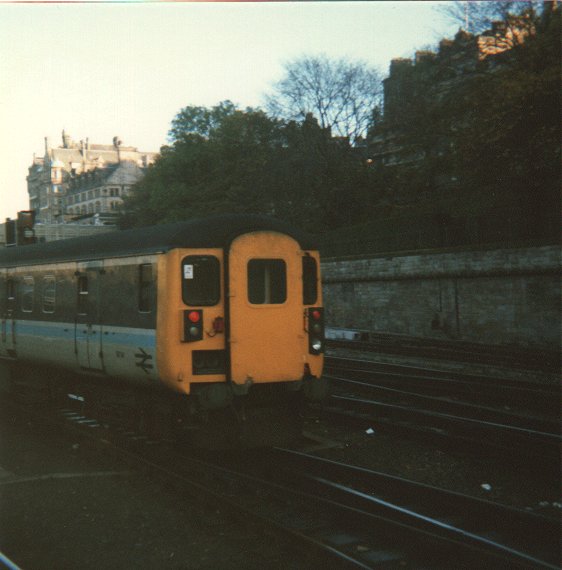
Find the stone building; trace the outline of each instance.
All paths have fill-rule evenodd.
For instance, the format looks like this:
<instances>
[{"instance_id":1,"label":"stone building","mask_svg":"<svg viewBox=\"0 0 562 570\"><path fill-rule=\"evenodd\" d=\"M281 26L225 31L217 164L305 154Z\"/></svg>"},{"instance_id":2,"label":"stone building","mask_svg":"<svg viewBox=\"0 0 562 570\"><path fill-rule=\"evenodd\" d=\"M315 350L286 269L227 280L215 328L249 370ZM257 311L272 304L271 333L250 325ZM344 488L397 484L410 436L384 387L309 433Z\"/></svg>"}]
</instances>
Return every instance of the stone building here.
<instances>
[{"instance_id":1,"label":"stone building","mask_svg":"<svg viewBox=\"0 0 562 570\"><path fill-rule=\"evenodd\" d=\"M27 179L30 209L36 211L36 223L64 223L84 214L100 214L114 211L135 182L141 179L148 165L154 162L157 152L141 152L136 147L123 146L118 137L114 137L112 145L91 144L88 139L76 142L63 130L62 135L62 146L54 147L46 137L44 157L34 157L28 173Z\"/></svg>"},{"instance_id":2,"label":"stone building","mask_svg":"<svg viewBox=\"0 0 562 570\"><path fill-rule=\"evenodd\" d=\"M131 191L132 186L144 176L145 168L132 161L126 161L105 167L98 166L94 169L72 177L66 190L66 209L65 220L84 221L88 223L99 223L104 220L110 220L116 214L118 209L123 202L123 197L127 196Z\"/></svg>"},{"instance_id":3,"label":"stone building","mask_svg":"<svg viewBox=\"0 0 562 570\"><path fill-rule=\"evenodd\" d=\"M417 110L418 117L429 102L442 102L453 87L480 73L487 72L503 64L511 49L516 45L523 43L528 36L536 31L523 16L508 22L496 22L491 29L477 36L461 30L451 39L442 39L437 51L417 51L414 58L398 58L391 61L389 75L383 82L384 90L384 116L370 134L368 145L369 161L375 165L391 166L402 165L416 165L429 155L442 155L450 145L445 132L438 141L420 132L415 144L404 141L404 127L410 120L410 111ZM431 143L424 146L424 138Z\"/></svg>"}]
</instances>

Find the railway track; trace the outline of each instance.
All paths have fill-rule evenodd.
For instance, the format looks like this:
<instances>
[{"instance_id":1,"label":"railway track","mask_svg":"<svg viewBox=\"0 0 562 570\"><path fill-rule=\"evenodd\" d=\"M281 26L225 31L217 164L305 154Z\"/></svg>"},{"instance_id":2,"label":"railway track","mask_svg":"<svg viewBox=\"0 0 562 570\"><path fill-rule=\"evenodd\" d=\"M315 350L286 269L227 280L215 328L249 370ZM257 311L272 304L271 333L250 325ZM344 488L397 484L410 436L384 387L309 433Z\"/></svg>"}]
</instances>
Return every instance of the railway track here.
<instances>
[{"instance_id":1,"label":"railway track","mask_svg":"<svg viewBox=\"0 0 562 570\"><path fill-rule=\"evenodd\" d=\"M454 438L495 449L514 450L523 455L558 460L560 448L559 390L544 384L448 373L432 370L333 357L326 360L326 377L330 379L334 390L325 410L331 413L401 429L420 431L431 437Z\"/></svg>"},{"instance_id":2,"label":"railway track","mask_svg":"<svg viewBox=\"0 0 562 570\"><path fill-rule=\"evenodd\" d=\"M554 351L546 351L529 349L518 347L500 346L449 340L412 337L401 335L339 329L327 329L327 346L334 348L347 348L361 351L410 356L419 356L430 359L455 361L480 364L504 366L512 368L526 369L559 373L561 364L561 354ZM346 334L347 338L336 338L340 334Z\"/></svg>"},{"instance_id":3,"label":"railway track","mask_svg":"<svg viewBox=\"0 0 562 570\"><path fill-rule=\"evenodd\" d=\"M439 395L447 394L452 397L484 404L506 407L517 406L544 414L555 416L559 414L560 408L559 403L560 389L558 385L550 384L536 380L528 380L479 375L457 371L453 372L441 369L367 360L362 358L325 356L325 372L332 374L344 373L350 379L364 380L389 386L399 386L404 389L413 390L423 388L424 394Z\"/></svg>"},{"instance_id":4,"label":"railway track","mask_svg":"<svg viewBox=\"0 0 562 570\"><path fill-rule=\"evenodd\" d=\"M323 495L348 504L350 499L360 509L389 524L412 532L416 540L435 540L481 557L495 558L497 564L512 564L527 567L545 567L556 566L558 562L558 540L560 529L560 521L453 492L447 491L390 475L289 450L283 449L276 452L285 455L286 469L299 470L302 477L321 484L325 487ZM426 551L428 546L419 545L414 549L420 554L419 547ZM461 568L463 556L457 551L458 560ZM417 561L423 563L423 554Z\"/></svg>"},{"instance_id":5,"label":"railway track","mask_svg":"<svg viewBox=\"0 0 562 570\"><path fill-rule=\"evenodd\" d=\"M91 439L111 452L173 485L179 492L203 496L240 517L251 517L275 534L282 533L293 546L300 544L307 567L394 568L471 568L487 566L497 568L557 568L559 526L556 520L433 488L388 475L330 461L293 450L278 449L258 454L241 452L222 454L219 462L216 455L187 453L173 442L152 440L144 435L120 428L115 428L66 407L57 411L57 421Z\"/></svg>"}]
</instances>

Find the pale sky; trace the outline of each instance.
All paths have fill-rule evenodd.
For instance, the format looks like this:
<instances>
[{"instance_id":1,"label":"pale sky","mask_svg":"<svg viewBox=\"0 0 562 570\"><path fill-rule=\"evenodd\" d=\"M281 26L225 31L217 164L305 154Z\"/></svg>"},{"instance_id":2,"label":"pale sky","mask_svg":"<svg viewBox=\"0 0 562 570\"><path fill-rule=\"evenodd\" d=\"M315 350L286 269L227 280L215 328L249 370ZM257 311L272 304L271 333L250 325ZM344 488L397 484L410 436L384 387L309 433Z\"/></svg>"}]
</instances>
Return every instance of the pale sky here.
<instances>
[{"instance_id":1,"label":"pale sky","mask_svg":"<svg viewBox=\"0 0 562 570\"><path fill-rule=\"evenodd\" d=\"M391 58L412 56L415 50L436 44L442 37L452 37L459 27L445 20L435 9L436 2L367 1L358 2L170 3L0 3L0 222L29 207L26 178L34 153L44 155L44 137L50 137L52 147L61 145L63 128L76 141L88 138L91 144L110 144L117 134L126 146L135 146L141 151L158 151L165 143L172 119L186 105L212 106L228 98L241 107L262 105L264 92L282 76L282 64L302 55L321 55L359 59L375 66L386 76Z\"/></svg>"}]
</instances>

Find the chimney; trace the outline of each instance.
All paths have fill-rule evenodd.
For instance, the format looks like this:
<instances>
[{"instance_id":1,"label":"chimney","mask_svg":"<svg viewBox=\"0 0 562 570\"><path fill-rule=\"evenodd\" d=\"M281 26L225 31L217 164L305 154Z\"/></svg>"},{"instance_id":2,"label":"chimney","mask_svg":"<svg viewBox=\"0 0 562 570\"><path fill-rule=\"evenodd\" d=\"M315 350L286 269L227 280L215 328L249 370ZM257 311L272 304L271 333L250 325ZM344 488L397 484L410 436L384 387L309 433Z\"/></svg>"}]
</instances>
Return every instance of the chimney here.
<instances>
[{"instance_id":1,"label":"chimney","mask_svg":"<svg viewBox=\"0 0 562 570\"><path fill-rule=\"evenodd\" d=\"M121 162L120 147L122 143L122 142L117 135L113 139L113 144L116 149L117 153L118 161L119 164Z\"/></svg>"}]
</instances>

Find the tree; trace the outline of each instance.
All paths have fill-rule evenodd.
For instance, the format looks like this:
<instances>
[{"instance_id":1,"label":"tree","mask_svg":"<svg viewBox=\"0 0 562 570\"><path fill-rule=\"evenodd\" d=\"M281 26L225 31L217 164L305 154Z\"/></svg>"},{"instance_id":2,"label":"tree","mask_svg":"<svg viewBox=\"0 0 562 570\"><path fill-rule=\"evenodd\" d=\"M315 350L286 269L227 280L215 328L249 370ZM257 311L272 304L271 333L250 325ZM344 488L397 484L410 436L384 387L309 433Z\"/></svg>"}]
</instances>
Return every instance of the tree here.
<instances>
[{"instance_id":1,"label":"tree","mask_svg":"<svg viewBox=\"0 0 562 570\"><path fill-rule=\"evenodd\" d=\"M273 149L281 144L278 125L262 111L252 109L240 110L227 100L212 108L189 106L182 109L173 120L169 136L171 146L163 147L160 156L142 181L136 185L134 193L126 200L125 210L129 212L122 220L122 226L141 225L185 219L223 212L269 213L271 200L264 182L264 173L271 158Z\"/></svg>"},{"instance_id":2,"label":"tree","mask_svg":"<svg viewBox=\"0 0 562 570\"><path fill-rule=\"evenodd\" d=\"M168 138L171 143L184 141L192 137L208 138L222 123L226 118L232 116L237 110L236 106L230 101L226 100L211 108L199 106L187 106L180 110L180 111L172 121L171 128L168 133Z\"/></svg>"},{"instance_id":3,"label":"tree","mask_svg":"<svg viewBox=\"0 0 562 570\"><path fill-rule=\"evenodd\" d=\"M454 144L456 160L464 178L473 181L473 186L494 185L496 193L517 200L528 218L534 215L538 219L556 209L559 203L560 153L560 85L559 81L561 49L560 42L560 10L544 12L542 19L535 19L536 33L528 37L525 42L502 56L502 65L476 76L449 94L449 107L465 118L456 130Z\"/></svg>"},{"instance_id":4,"label":"tree","mask_svg":"<svg viewBox=\"0 0 562 570\"><path fill-rule=\"evenodd\" d=\"M361 193L366 187L362 162L348 141L332 137L328 128L322 128L311 114L303 122L277 120L256 109L239 110L227 101L211 108L185 107L174 118L170 132L171 145L161 148L161 155L126 201L121 227L141 226L220 213L234 212L272 215L313 232L319 232L363 220L365 200Z\"/></svg>"},{"instance_id":5,"label":"tree","mask_svg":"<svg viewBox=\"0 0 562 570\"><path fill-rule=\"evenodd\" d=\"M348 137L353 141L360 136L364 136L373 118L373 109L379 105L382 93L382 85L381 76L377 70L362 62L353 62L346 59L331 60L323 56L305 56L285 64L285 76L273 86L272 92L266 96L266 108L275 117L287 120L302 121L311 113L318 121L321 128L330 128L333 136Z\"/></svg>"}]
</instances>

